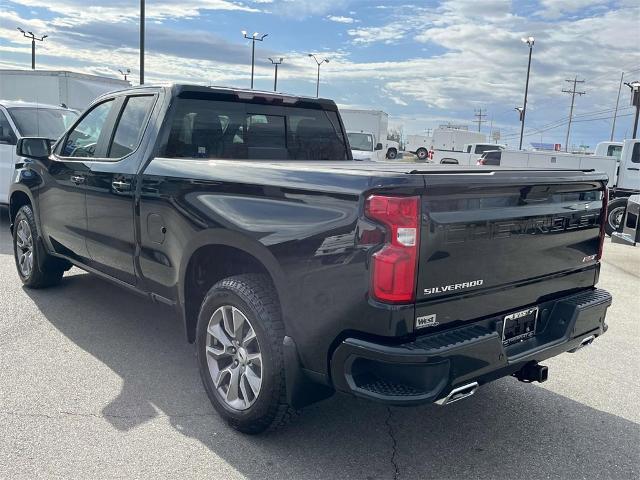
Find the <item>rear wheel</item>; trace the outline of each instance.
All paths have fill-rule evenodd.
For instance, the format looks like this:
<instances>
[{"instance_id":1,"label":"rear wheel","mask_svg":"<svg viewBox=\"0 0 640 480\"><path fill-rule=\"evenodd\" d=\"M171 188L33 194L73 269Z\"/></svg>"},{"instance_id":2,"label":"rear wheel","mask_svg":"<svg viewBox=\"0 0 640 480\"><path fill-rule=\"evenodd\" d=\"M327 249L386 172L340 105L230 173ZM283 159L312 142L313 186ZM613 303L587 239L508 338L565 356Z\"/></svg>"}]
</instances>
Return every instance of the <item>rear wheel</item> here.
<instances>
[{"instance_id":1,"label":"rear wheel","mask_svg":"<svg viewBox=\"0 0 640 480\"><path fill-rule=\"evenodd\" d=\"M13 239L14 255L17 269L21 280L26 287L33 288L43 288L55 285L61 281L65 268L64 262L47 254L42 248L38 248L37 240L38 236L37 227L31 205L24 205L19 210L14 220Z\"/></svg>"},{"instance_id":2,"label":"rear wheel","mask_svg":"<svg viewBox=\"0 0 640 480\"><path fill-rule=\"evenodd\" d=\"M607 213L607 217L605 225L605 228L607 235L611 236L613 232L619 231L623 221L626 209L627 203L627 198L618 198L609 202Z\"/></svg>"},{"instance_id":3,"label":"rear wheel","mask_svg":"<svg viewBox=\"0 0 640 480\"><path fill-rule=\"evenodd\" d=\"M284 332L277 296L269 279L265 275L243 274L222 280L212 287L203 301L198 320L196 343L199 370L207 393L215 409L233 428L245 433L255 434L278 427L288 422L295 412L286 402L286 393L282 345Z\"/></svg>"},{"instance_id":4,"label":"rear wheel","mask_svg":"<svg viewBox=\"0 0 640 480\"><path fill-rule=\"evenodd\" d=\"M421 160L425 160L427 158L428 154L427 150L423 148L419 148L416 152L417 157Z\"/></svg>"}]
</instances>

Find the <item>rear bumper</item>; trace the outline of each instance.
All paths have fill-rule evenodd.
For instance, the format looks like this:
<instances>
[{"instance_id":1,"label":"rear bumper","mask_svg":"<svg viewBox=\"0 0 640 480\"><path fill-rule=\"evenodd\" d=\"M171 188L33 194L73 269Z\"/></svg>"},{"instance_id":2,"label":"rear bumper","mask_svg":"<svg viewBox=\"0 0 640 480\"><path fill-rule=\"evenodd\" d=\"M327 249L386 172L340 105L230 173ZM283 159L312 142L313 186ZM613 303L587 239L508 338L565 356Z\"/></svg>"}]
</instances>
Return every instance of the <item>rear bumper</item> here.
<instances>
[{"instance_id":1,"label":"rear bumper","mask_svg":"<svg viewBox=\"0 0 640 480\"><path fill-rule=\"evenodd\" d=\"M331 360L331 371L334 388L362 397L395 405L410 405L434 402L447 396L453 389L474 382L481 384L515 373L528 364L539 362L564 352L579 349L584 342L588 342L606 332L605 314L612 300L608 292L598 289L590 290L541 304L535 337L506 347L502 343L503 315L485 319L457 328L422 336L411 342L400 344L385 344L357 338L346 338L335 350Z\"/></svg>"}]
</instances>

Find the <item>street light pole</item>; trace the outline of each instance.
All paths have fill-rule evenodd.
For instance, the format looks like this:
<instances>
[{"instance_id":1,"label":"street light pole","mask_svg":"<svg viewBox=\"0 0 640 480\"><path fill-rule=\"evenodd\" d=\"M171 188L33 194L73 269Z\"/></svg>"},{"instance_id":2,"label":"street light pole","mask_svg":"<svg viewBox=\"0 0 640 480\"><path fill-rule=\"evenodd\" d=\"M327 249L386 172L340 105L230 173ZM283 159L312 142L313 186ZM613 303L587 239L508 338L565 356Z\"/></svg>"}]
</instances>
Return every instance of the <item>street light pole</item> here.
<instances>
[{"instance_id":1,"label":"street light pole","mask_svg":"<svg viewBox=\"0 0 640 480\"><path fill-rule=\"evenodd\" d=\"M324 63L329 63L330 61L331 60L325 58L320 61L314 54L308 54L308 56L313 58L315 61L317 65L317 80L316 97L319 98L319 94L320 74L320 66Z\"/></svg>"},{"instance_id":2,"label":"street light pole","mask_svg":"<svg viewBox=\"0 0 640 480\"><path fill-rule=\"evenodd\" d=\"M252 45L251 68L251 89L255 88L254 87L254 80L255 58L255 42L258 41L262 42L269 34L265 34L261 35L255 31L252 36L248 36L247 32L243 30L242 33L245 39L252 40Z\"/></svg>"},{"instance_id":3,"label":"street light pole","mask_svg":"<svg viewBox=\"0 0 640 480\"><path fill-rule=\"evenodd\" d=\"M277 61L271 58L268 58L275 67L274 86L274 92L277 91L278 70L278 66L283 63L283 58L279 58Z\"/></svg>"},{"instance_id":4,"label":"street light pole","mask_svg":"<svg viewBox=\"0 0 640 480\"><path fill-rule=\"evenodd\" d=\"M117 70L123 75L124 78L124 81L126 81L128 80L128 76L131 72L132 71L128 68L124 71L121 69Z\"/></svg>"},{"instance_id":5,"label":"street light pole","mask_svg":"<svg viewBox=\"0 0 640 480\"><path fill-rule=\"evenodd\" d=\"M523 136L525 121L527 103L529 82L531 65L532 51L534 43L534 37L530 36L526 38L521 38L522 42L527 43L529 47L528 64L525 89L524 102L522 110L520 115L521 125L519 148L521 151L523 140Z\"/></svg>"},{"instance_id":6,"label":"street light pole","mask_svg":"<svg viewBox=\"0 0 640 480\"><path fill-rule=\"evenodd\" d=\"M140 85L144 85L145 65L145 0L140 0L140 56L139 81Z\"/></svg>"},{"instance_id":7,"label":"street light pole","mask_svg":"<svg viewBox=\"0 0 640 480\"><path fill-rule=\"evenodd\" d=\"M25 38L31 39L32 49L32 53L31 58L32 69L35 70L36 43L36 41L43 42L49 35L44 35L40 37L36 36L33 32L29 31L30 32L25 32L22 28L18 27L16 28L22 33Z\"/></svg>"}]
</instances>

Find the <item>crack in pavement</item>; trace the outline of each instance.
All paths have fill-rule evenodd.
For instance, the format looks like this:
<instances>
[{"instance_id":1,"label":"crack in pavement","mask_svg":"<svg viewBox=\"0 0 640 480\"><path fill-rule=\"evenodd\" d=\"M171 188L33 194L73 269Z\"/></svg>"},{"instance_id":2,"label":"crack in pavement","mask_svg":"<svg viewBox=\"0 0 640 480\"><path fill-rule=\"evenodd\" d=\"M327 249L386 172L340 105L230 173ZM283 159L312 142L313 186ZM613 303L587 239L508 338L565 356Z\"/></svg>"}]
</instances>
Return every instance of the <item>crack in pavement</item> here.
<instances>
[{"instance_id":1,"label":"crack in pavement","mask_svg":"<svg viewBox=\"0 0 640 480\"><path fill-rule=\"evenodd\" d=\"M391 408L387 406L388 415L385 421L388 431L389 436L392 442L392 453L390 461L394 469L393 480L398 480L400 472L399 470L399 466L397 462L397 440L396 440L391 422L392 414Z\"/></svg>"}]
</instances>

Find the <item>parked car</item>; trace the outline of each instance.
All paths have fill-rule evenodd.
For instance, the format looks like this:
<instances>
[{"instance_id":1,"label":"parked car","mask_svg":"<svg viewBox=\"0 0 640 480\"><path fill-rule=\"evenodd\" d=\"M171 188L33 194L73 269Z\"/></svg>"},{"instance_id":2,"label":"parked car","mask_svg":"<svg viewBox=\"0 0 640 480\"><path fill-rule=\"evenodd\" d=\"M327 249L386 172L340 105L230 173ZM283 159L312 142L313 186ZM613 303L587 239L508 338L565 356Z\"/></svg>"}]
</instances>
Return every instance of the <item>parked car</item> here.
<instances>
[{"instance_id":1,"label":"parked car","mask_svg":"<svg viewBox=\"0 0 640 480\"><path fill-rule=\"evenodd\" d=\"M330 100L294 97L262 92L176 85L169 87L146 86L100 97L55 144L44 138L22 138L16 148L23 161L11 191L10 218L18 276L27 288L42 288L60 283L64 272L73 265L174 308L195 351L203 385L215 409L236 429L253 434L284 424L296 410L339 391L391 405L448 404L472 395L480 385L510 374L525 382L545 381L549 372L540 362L564 352L579 349L606 332L605 314L612 297L597 287L606 213L606 176L591 171L569 170L555 172L515 169L449 169L440 165L417 168L414 164L353 162L336 104Z\"/></svg>"},{"instance_id":2,"label":"parked car","mask_svg":"<svg viewBox=\"0 0 640 480\"><path fill-rule=\"evenodd\" d=\"M18 158L16 154L16 144L18 139L22 137L40 136L55 140L78 118L78 112L60 106L14 101L0 100L0 205L9 203L9 188L12 182L16 162Z\"/></svg>"}]
</instances>

